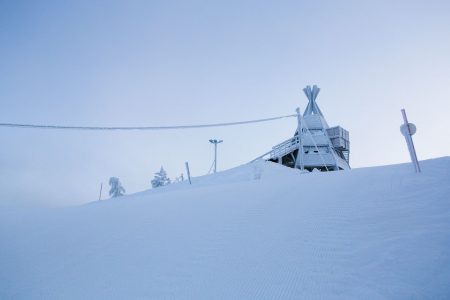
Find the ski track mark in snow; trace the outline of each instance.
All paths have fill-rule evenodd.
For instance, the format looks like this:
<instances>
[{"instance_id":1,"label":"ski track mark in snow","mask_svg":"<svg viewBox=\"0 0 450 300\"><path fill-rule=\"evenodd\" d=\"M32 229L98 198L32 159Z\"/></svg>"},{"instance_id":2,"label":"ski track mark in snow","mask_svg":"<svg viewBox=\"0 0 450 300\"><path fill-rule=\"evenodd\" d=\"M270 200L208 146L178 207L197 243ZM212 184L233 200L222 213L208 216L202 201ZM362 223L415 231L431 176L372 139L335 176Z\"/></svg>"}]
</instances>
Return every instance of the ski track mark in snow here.
<instances>
[{"instance_id":1,"label":"ski track mark in snow","mask_svg":"<svg viewBox=\"0 0 450 300\"><path fill-rule=\"evenodd\" d=\"M410 164L361 169L342 172L302 174L275 164L259 162L212 175L193 179L193 186L182 183L85 206L42 213L3 213L0 217L0 299L362 299L446 299L450 294L450 235L450 158L422 161L423 174L413 174Z\"/></svg>"}]
</instances>

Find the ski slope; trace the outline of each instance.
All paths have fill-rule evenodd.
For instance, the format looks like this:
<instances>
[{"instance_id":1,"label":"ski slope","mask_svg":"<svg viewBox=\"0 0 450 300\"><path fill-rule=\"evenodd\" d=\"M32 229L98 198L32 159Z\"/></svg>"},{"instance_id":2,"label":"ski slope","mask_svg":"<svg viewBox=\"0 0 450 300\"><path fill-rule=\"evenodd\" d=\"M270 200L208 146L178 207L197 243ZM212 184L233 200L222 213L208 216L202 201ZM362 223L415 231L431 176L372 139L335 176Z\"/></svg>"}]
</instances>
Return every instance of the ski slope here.
<instances>
[{"instance_id":1,"label":"ski slope","mask_svg":"<svg viewBox=\"0 0 450 300\"><path fill-rule=\"evenodd\" d=\"M193 184L182 183L87 205L49 210L21 211L4 211L0 213L0 299L450 299L450 157L422 161L423 174L414 174L411 164L404 164L326 173L303 173L273 163L259 162L212 175L193 179Z\"/></svg>"}]
</instances>

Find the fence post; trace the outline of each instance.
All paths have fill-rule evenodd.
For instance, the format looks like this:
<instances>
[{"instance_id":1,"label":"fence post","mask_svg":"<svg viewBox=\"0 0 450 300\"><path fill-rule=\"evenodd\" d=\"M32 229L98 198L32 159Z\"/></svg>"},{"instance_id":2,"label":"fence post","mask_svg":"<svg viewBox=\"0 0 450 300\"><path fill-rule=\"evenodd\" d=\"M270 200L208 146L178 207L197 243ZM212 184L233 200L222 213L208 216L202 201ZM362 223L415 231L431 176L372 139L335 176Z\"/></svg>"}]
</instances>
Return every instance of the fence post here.
<instances>
[{"instance_id":1,"label":"fence post","mask_svg":"<svg viewBox=\"0 0 450 300\"><path fill-rule=\"evenodd\" d=\"M188 162L185 162L186 170L188 176L189 184L193 184L191 182L191 178L190 173L189 166Z\"/></svg>"},{"instance_id":2,"label":"fence post","mask_svg":"<svg viewBox=\"0 0 450 300\"><path fill-rule=\"evenodd\" d=\"M102 192L102 183L101 183L99 195L99 202L101 200Z\"/></svg>"}]
</instances>

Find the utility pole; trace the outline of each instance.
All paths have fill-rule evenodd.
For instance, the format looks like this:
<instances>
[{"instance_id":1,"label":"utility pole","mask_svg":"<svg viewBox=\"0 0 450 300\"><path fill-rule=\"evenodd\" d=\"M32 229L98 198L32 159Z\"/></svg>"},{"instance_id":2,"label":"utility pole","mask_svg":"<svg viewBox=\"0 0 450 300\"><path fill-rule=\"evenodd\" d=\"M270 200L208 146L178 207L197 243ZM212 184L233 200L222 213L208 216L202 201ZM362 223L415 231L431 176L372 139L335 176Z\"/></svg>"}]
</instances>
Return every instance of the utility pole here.
<instances>
[{"instance_id":1,"label":"utility pole","mask_svg":"<svg viewBox=\"0 0 450 300\"><path fill-rule=\"evenodd\" d=\"M217 169L217 144L224 142L222 141L224 140L210 139L209 142L213 144L214 144L214 173L216 173Z\"/></svg>"},{"instance_id":2,"label":"utility pole","mask_svg":"<svg viewBox=\"0 0 450 300\"><path fill-rule=\"evenodd\" d=\"M302 133L303 135L302 128L303 130L302 120L302 116L299 108L296 109L298 123L297 132L297 136L299 148L295 162L295 168L300 167L300 170L304 171L304 166L303 157L304 153L303 146Z\"/></svg>"}]
</instances>

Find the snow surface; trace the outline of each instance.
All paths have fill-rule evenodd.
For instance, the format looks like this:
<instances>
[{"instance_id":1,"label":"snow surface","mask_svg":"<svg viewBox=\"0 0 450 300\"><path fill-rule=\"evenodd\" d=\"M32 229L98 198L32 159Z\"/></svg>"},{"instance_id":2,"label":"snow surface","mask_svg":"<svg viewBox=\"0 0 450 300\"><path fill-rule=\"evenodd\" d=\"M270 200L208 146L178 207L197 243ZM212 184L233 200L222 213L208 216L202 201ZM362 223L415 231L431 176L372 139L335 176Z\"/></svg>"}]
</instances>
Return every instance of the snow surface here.
<instances>
[{"instance_id":1,"label":"snow surface","mask_svg":"<svg viewBox=\"0 0 450 300\"><path fill-rule=\"evenodd\" d=\"M450 157L421 162L424 173L415 174L411 165L407 164L325 173L303 173L273 163L257 162L213 175L195 178L191 186L185 182L122 197L81 206L45 211L1 211L0 219L0 299L450 299Z\"/></svg>"}]
</instances>

